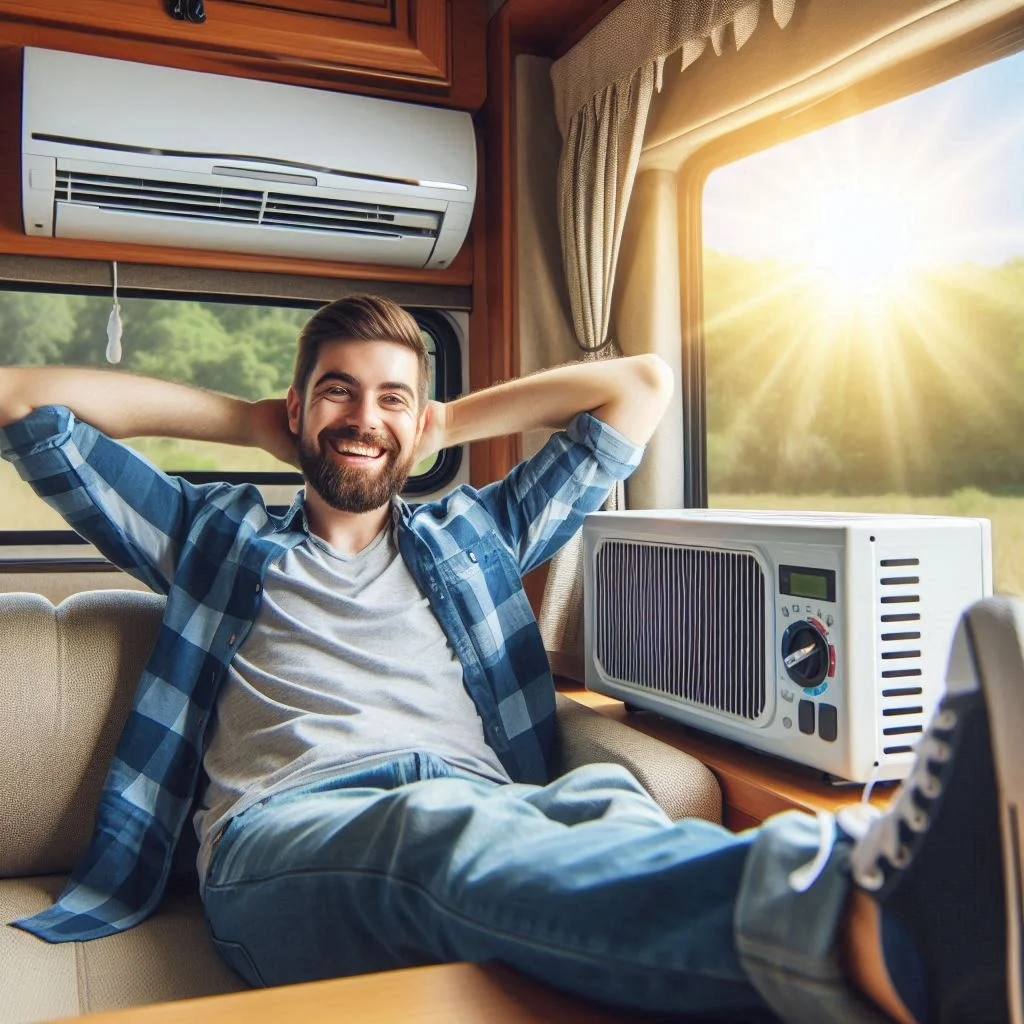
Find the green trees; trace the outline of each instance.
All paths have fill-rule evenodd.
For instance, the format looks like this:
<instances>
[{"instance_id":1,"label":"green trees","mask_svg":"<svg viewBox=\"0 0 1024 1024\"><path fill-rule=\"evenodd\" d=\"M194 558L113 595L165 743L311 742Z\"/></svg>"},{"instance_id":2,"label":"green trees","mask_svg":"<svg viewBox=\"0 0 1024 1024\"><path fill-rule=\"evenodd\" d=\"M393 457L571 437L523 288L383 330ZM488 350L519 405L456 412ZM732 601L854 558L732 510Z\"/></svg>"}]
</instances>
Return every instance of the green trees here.
<instances>
[{"instance_id":1,"label":"green trees","mask_svg":"<svg viewBox=\"0 0 1024 1024\"><path fill-rule=\"evenodd\" d=\"M996 493L1024 493L1024 259L993 268L962 266L898 282L874 296L829 292L829 282L805 269L706 251L704 267L709 483L712 492L833 493L839 495L946 494L968 486Z\"/></svg>"},{"instance_id":2,"label":"green trees","mask_svg":"<svg viewBox=\"0 0 1024 1024\"><path fill-rule=\"evenodd\" d=\"M309 316L310 310L208 302L191 302L167 299L124 299L121 303L124 328L122 368L223 391L252 399L284 394L291 379L296 335ZM0 291L0 363L12 365L105 365L106 326L111 307L110 298L26 292Z\"/></svg>"}]
</instances>

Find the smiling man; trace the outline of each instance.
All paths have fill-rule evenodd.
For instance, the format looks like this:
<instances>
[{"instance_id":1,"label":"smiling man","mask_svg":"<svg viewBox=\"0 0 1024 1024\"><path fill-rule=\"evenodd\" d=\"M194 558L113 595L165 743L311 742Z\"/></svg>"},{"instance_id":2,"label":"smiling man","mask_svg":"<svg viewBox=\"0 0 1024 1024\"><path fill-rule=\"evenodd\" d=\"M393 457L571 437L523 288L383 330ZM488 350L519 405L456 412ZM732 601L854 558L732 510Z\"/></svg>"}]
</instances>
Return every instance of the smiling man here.
<instances>
[{"instance_id":1,"label":"smiling man","mask_svg":"<svg viewBox=\"0 0 1024 1024\"><path fill-rule=\"evenodd\" d=\"M152 379L81 369L0 369L0 450L48 502L115 563L167 597L164 619L106 781L92 842L55 906L14 924L51 942L88 940L131 928L157 907L189 812L200 844L196 865L213 940L223 958L253 985L271 985L451 960L501 960L562 988L631 1009L703 1015L707 1019L877 1020L880 1006L894 1019L994 1020L1021 1011L1019 986L1008 988L1005 905L1021 865L1000 852L999 817L1019 799L1003 731L1024 719L1024 702L961 629L950 669L950 691L925 738L909 785L885 816L862 812L823 821L787 815L739 836L703 821L670 822L633 777L614 765L590 765L551 781L556 713L552 678L520 577L553 555L637 463L672 394L672 374L654 356L563 366L443 404L426 401L429 366L414 319L387 300L362 295L327 305L303 328L288 399L253 404ZM143 434L255 444L301 465L307 485L286 515L274 516L253 486L195 485L157 470L115 438ZM441 447L544 426L558 430L539 453L482 490L466 486L413 509L398 496L413 464Z\"/></svg>"}]
</instances>

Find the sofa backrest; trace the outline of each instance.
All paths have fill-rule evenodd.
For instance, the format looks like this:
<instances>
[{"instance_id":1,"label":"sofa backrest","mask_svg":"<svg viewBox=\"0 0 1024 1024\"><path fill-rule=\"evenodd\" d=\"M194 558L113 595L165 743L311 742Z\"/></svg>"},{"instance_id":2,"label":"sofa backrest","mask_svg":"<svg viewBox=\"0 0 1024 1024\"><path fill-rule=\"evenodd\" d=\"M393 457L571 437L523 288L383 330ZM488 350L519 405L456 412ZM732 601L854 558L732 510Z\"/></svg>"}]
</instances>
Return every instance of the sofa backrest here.
<instances>
[{"instance_id":1,"label":"sofa backrest","mask_svg":"<svg viewBox=\"0 0 1024 1024\"><path fill-rule=\"evenodd\" d=\"M69 871L87 845L100 792L138 680L156 638L164 603L163 598L149 593L114 591L76 593L56 607L38 594L0 594L0 878Z\"/></svg>"}]
</instances>

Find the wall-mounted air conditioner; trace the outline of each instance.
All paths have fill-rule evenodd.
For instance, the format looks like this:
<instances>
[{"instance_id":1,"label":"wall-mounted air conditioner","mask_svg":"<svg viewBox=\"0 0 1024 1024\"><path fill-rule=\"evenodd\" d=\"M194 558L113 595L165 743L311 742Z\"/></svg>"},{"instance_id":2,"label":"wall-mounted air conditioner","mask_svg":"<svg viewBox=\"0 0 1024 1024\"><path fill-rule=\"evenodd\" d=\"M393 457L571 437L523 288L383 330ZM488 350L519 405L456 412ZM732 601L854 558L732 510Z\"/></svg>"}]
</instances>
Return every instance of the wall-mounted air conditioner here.
<instances>
[{"instance_id":1,"label":"wall-mounted air conditioner","mask_svg":"<svg viewBox=\"0 0 1024 1024\"><path fill-rule=\"evenodd\" d=\"M434 268L447 267L461 247L468 229L476 193L476 145L470 116L466 113L332 92L27 47L24 57L22 188L24 227L27 234Z\"/></svg>"},{"instance_id":2,"label":"wall-mounted air conditioner","mask_svg":"<svg viewBox=\"0 0 1024 1024\"><path fill-rule=\"evenodd\" d=\"M834 777L861 782L905 777L913 761L913 749L945 687L946 665L956 624L968 605L991 594L991 540L988 520L944 517L699 510L598 513L587 518L584 526L586 687L767 752L817 768Z\"/></svg>"}]
</instances>

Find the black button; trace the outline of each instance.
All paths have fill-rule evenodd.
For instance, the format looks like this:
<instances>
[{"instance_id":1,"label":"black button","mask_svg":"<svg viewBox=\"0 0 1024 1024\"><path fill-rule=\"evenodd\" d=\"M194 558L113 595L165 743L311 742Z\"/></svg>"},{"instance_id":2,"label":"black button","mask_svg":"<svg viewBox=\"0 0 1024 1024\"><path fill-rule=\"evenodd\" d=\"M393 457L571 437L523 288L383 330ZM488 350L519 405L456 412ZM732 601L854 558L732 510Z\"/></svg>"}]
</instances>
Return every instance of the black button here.
<instances>
[{"instance_id":1,"label":"black button","mask_svg":"<svg viewBox=\"0 0 1024 1024\"><path fill-rule=\"evenodd\" d=\"M829 742L834 742L837 738L838 732L837 711L836 707L825 703L819 704L819 721L818 725L820 738Z\"/></svg>"},{"instance_id":2,"label":"black button","mask_svg":"<svg viewBox=\"0 0 1024 1024\"><path fill-rule=\"evenodd\" d=\"M798 722L800 731L805 734L813 735L815 730L815 706L813 702L806 700L801 700L798 705Z\"/></svg>"}]
</instances>

